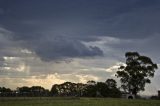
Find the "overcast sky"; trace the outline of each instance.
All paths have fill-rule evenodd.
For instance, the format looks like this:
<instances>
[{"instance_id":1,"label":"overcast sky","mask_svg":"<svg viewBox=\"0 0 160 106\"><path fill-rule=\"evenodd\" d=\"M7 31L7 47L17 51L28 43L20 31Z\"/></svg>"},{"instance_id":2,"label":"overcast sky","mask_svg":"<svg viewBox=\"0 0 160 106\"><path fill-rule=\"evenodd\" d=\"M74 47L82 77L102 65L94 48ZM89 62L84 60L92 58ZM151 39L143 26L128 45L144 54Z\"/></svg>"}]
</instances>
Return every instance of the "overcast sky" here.
<instances>
[{"instance_id":1,"label":"overcast sky","mask_svg":"<svg viewBox=\"0 0 160 106\"><path fill-rule=\"evenodd\" d=\"M39 85L44 87L50 89L53 84L60 83L67 81L76 82L81 82L85 83L89 80L104 81L109 78L112 78L118 80L114 75L118 66L125 62L125 52L130 51L136 51L143 55L149 56L155 63L160 64L160 41L160 0L0 0L0 86L11 87L9 88L15 89L19 86L25 86ZM156 94L158 89L160 89L160 74L159 70L156 70L155 76L152 80L152 83L146 87L146 91L142 93L147 95Z\"/></svg>"}]
</instances>

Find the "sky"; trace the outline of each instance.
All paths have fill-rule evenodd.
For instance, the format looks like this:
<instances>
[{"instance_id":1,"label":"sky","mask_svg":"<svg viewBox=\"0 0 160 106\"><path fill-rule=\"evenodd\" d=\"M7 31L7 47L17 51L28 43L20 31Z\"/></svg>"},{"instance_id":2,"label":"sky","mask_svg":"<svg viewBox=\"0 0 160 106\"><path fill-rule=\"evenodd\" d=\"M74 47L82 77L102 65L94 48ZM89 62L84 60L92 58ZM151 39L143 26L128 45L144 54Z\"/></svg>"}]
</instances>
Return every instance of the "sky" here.
<instances>
[{"instance_id":1,"label":"sky","mask_svg":"<svg viewBox=\"0 0 160 106\"><path fill-rule=\"evenodd\" d=\"M11 87L9 88L15 89L22 86L28 86L39 85L49 89L51 88L53 84L59 84L66 81L86 83L88 80L105 81L109 78L114 78L119 84L119 80L115 76L117 68L125 63L125 53L129 51L136 51L143 55L150 57L152 60L160 66L160 60L159 56L160 52L160 8L160 0L0 0L0 86ZM152 83L146 86L145 92L141 92L142 94L149 95L157 94L157 92L160 88L160 69L156 70L154 78L152 78Z\"/></svg>"}]
</instances>

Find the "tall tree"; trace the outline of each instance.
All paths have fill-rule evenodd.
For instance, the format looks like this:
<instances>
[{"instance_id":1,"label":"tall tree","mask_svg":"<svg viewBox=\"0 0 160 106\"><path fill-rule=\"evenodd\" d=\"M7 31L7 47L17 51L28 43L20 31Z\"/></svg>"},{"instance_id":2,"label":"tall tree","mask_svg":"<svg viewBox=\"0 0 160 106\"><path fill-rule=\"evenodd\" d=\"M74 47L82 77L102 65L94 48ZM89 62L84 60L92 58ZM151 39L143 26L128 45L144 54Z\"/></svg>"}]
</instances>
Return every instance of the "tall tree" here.
<instances>
[{"instance_id":1,"label":"tall tree","mask_svg":"<svg viewBox=\"0 0 160 106\"><path fill-rule=\"evenodd\" d=\"M151 83L150 79L148 78L154 77L155 68L156 69L158 68L157 65L158 64L153 63L151 59L149 57L145 56L141 56L139 53L135 52L127 52L125 55L126 59L126 63L125 67L124 65L119 67L119 69L116 74L117 77L120 77L120 82L121 80L122 85L121 87L126 91L133 94L138 95L136 94L140 91L144 91L145 89L145 84L147 83Z\"/></svg>"}]
</instances>

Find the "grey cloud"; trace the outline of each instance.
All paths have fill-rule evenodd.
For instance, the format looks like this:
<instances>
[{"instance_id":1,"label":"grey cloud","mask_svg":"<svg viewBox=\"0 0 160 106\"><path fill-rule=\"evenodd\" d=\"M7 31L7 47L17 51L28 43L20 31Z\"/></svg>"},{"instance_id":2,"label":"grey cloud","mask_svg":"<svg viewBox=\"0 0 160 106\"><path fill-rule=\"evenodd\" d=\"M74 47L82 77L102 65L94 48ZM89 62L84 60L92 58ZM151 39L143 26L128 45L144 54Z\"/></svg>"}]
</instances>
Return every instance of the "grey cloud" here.
<instances>
[{"instance_id":1,"label":"grey cloud","mask_svg":"<svg viewBox=\"0 0 160 106\"><path fill-rule=\"evenodd\" d=\"M4 13L4 11L1 7L0 9L0 15L3 15Z\"/></svg>"},{"instance_id":2,"label":"grey cloud","mask_svg":"<svg viewBox=\"0 0 160 106\"><path fill-rule=\"evenodd\" d=\"M48 1L44 3L43 1L39 1L39 3L29 1L23 2L17 0L20 2L11 2L10 8L17 11L12 11L13 13L6 16L3 20L4 25L9 28L15 31L29 33L27 32L32 32L40 30L45 30L49 29L54 31L56 33L65 33L69 36L78 36L78 38L85 38L91 35L90 39L93 35L100 36L111 36L127 38L134 38L141 37L143 38L155 32L159 32L159 21L156 21L160 18L159 11L159 0L148 1L144 0L138 1L140 0L129 1L125 0L125 2L119 1L118 0L108 1L103 0L101 1L93 0L95 1L73 1L67 2L62 0L62 2L54 1ZM14 37L21 38L31 38L36 36L30 33L26 34ZM11 24L9 26L7 17L12 17L13 14L17 17L20 17L20 19L15 19L10 21ZM27 8L25 7L30 6L34 8ZM50 6L54 4L56 6ZM40 8L44 6L44 9ZM38 36L40 35L35 35Z\"/></svg>"},{"instance_id":3,"label":"grey cloud","mask_svg":"<svg viewBox=\"0 0 160 106\"><path fill-rule=\"evenodd\" d=\"M36 32L41 32L48 30L48 31L52 30L54 35L61 34L59 35L65 34L74 38L84 41L97 40L96 36L113 36L121 38L139 38L139 37L143 38L149 36L155 32L159 32L159 21L156 21L160 18L159 11L159 2L156 0L152 1L147 1L143 0L141 1L137 0L133 1L125 1L125 3L117 0L111 1L95 1L97 0L91 1L78 1L66 2L62 0L64 2L48 1L44 4L41 0L37 6L35 2L31 3L26 1L25 3L19 2L21 4L13 3L15 7L10 4L12 9L18 12L13 12L17 17L21 15L21 20L13 20L10 22L14 25L10 27L7 23L7 18L3 20L6 21L5 26L21 35L14 36L15 39L35 39L41 36L47 36L45 35L41 35ZM38 7L32 9L29 13L24 7L29 4L32 7ZM46 7L50 7L43 10L36 9L42 6ZM55 5L52 9L50 6L51 4ZM19 11L19 8L22 8L22 11ZM59 7L55 6L57 5L59 4ZM16 4L18 6L16 9ZM26 12L27 11L27 15Z\"/></svg>"},{"instance_id":4,"label":"grey cloud","mask_svg":"<svg viewBox=\"0 0 160 106\"><path fill-rule=\"evenodd\" d=\"M113 38L119 40L116 42L105 43L105 46L108 47L112 50L114 50L111 52L119 52L121 55L122 56L125 52L130 51L136 51L141 53L142 54L147 55L151 57L158 63L160 62L159 60L160 59L156 57L158 56L160 52L159 48L158 44L159 45L160 36L159 36L160 34L159 33L154 35L153 35L150 37L135 39L125 39Z\"/></svg>"},{"instance_id":5,"label":"grey cloud","mask_svg":"<svg viewBox=\"0 0 160 106\"><path fill-rule=\"evenodd\" d=\"M57 40L56 38L52 41L44 40L40 42L37 42L37 47L34 48L35 52L41 57L42 57L42 59L46 60L59 59L72 58L76 57L97 56L97 55L99 56L103 55L103 52L97 47L92 47L92 46L88 48L80 42L81 41L65 38L64 37L62 38L59 37Z\"/></svg>"},{"instance_id":6,"label":"grey cloud","mask_svg":"<svg viewBox=\"0 0 160 106\"><path fill-rule=\"evenodd\" d=\"M25 35L27 36L19 35L15 34L11 36L13 41L20 42L21 42L21 45L19 45L23 48L27 48L32 51L36 53L41 59L46 61L59 60L64 60L68 58L83 57L101 56L103 55L103 51L99 48L95 46L86 47L81 41L75 38L67 36L57 35L45 35L39 34L41 35L37 37L37 35L33 35L33 32L32 35Z\"/></svg>"},{"instance_id":7,"label":"grey cloud","mask_svg":"<svg viewBox=\"0 0 160 106\"><path fill-rule=\"evenodd\" d=\"M21 53L17 53L21 51L21 49L25 49L26 48L37 54L41 59L46 61L63 60L70 58L81 57L86 57L101 56L103 55L103 51L98 48L99 47L93 46L87 47L79 40L75 38L65 36L57 35L47 35L39 34L39 36L33 33L28 33L24 34L20 33L12 33L9 31L3 28L0 28L0 34L1 34L0 38L1 42L0 43L1 51L0 55L3 56L19 57L23 57L23 54ZM27 55L25 54L24 54L25 56Z\"/></svg>"}]
</instances>

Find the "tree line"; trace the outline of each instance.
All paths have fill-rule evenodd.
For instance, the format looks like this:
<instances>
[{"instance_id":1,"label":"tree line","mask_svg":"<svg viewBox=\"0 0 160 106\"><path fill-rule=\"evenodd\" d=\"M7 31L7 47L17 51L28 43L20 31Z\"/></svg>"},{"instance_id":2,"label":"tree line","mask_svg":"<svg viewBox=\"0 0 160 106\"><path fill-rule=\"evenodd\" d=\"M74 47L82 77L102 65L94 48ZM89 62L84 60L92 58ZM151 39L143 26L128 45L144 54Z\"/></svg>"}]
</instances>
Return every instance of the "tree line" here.
<instances>
[{"instance_id":1,"label":"tree line","mask_svg":"<svg viewBox=\"0 0 160 106\"><path fill-rule=\"evenodd\" d=\"M24 86L23 87L19 87L15 90L11 90L10 88L0 87L0 96L3 97L19 97L17 96L21 97L24 96L22 97L29 96L27 97L31 96L29 97L34 97L38 96L36 97L41 96L49 96L49 90L44 88L40 86L34 86L30 87Z\"/></svg>"},{"instance_id":2,"label":"tree line","mask_svg":"<svg viewBox=\"0 0 160 106\"><path fill-rule=\"evenodd\" d=\"M11 90L10 88L0 87L0 96L3 97L38 97L42 96L43 97L52 96L57 97L55 96L65 97L69 96L76 97L120 97L121 95L120 89L118 88L117 87L117 82L113 79L107 79L106 82L102 82L88 81L86 84L80 83L65 82L61 84L54 84L51 89L51 90L46 89L40 86L36 86L28 87L27 86L19 87L15 90Z\"/></svg>"},{"instance_id":3,"label":"tree line","mask_svg":"<svg viewBox=\"0 0 160 106\"><path fill-rule=\"evenodd\" d=\"M120 97L121 95L120 89L118 88L117 87L117 82L113 79L107 79L106 82L102 82L88 81L87 84L80 83L76 83L66 82L62 84L57 85L59 84L53 85L53 86L51 90L51 94L57 96L69 96L86 97Z\"/></svg>"}]
</instances>

